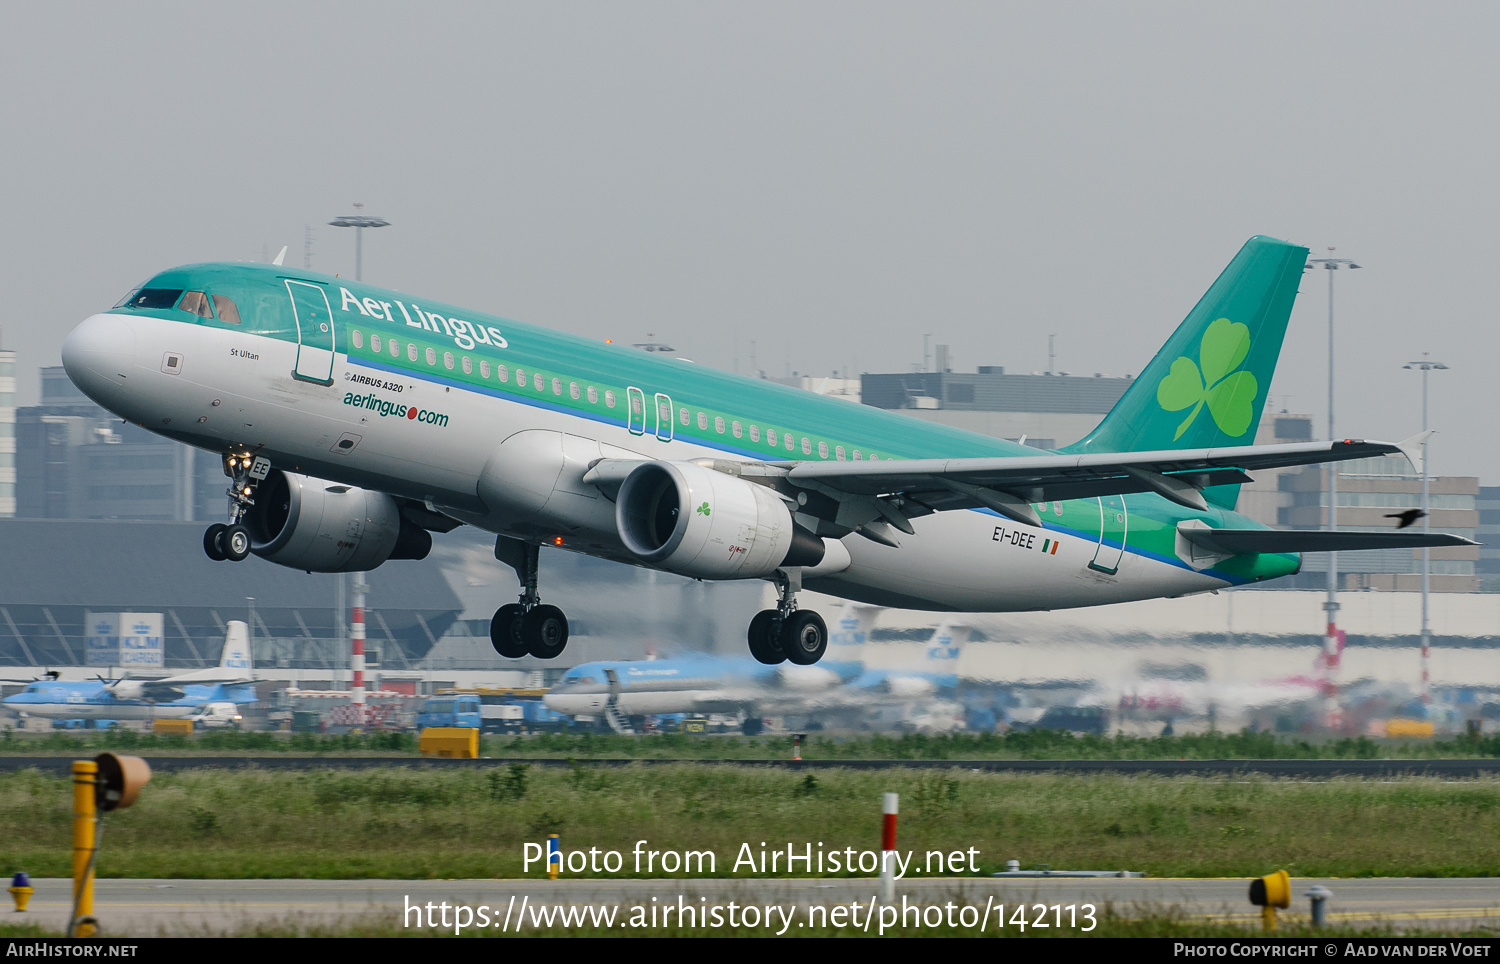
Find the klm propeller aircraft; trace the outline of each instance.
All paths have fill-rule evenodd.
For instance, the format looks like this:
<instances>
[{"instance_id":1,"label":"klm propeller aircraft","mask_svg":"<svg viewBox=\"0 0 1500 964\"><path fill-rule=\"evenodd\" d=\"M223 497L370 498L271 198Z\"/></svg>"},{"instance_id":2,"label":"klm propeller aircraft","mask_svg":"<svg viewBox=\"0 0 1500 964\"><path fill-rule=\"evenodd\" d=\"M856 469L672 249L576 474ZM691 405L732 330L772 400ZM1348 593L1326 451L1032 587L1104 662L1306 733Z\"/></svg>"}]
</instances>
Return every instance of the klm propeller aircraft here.
<instances>
[{"instance_id":1,"label":"klm propeller aircraft","mask_svg":"<svg viewBox=\"0 0 1500 964\"><path fill-rule=\"evenodd\" d=\"M103 678L93 681L61 681L51 672L47 680L32 681L21 693L3 699L4 706L21 714L46 718L112 720L185 719L202 713L212 703L244 704L258 701L253 687L253 664L247 623L231 619L227 624L227 632L218 668L199 670L161 679Z\"/></svg>"},{"instance_id":2,"label":"klm propeller aircraft","mask_svg":"<svg viewBox=\"0 0 1500 964\"><path fill-rule=\"evenodd\" d=\"M763 716L791 715L827 725L867 726L879 710L899 710L958 686L957 662L972 630L944 621L924 644L921 662L903 669L879 669L866 665L868 633L877 610L849 603L834 621L825 662L815 667L791 665L765 666L751 659L696 655L666 659L586 663L569 669L543 699L549 709L572 716L602 716L614 730L626 730L629 717L681 713L741 713L743 733L753 736L763 731Z\"/></svg>"},{"instance_id":3,"label":"klm propeller aircraft","mask_svg":"<svg viewBox=\"0 0 1500 964\"><path fill-rule=\"evenodd\" d=\"M492 643L506 657L556 658L567 644L568 622L560 608L540 603L536 560L544 544L702 579L774 579L780 602L751 620L748 648L761 662L815 663L829 638L822 617L795 604L801 587L873 604L946 611L1018 611L1090 606L1256 583L1298 571L1301 552L1472 543L1443 534L1273 531L1233 512L1239 487L1257 469L1399 454L1414 458L1420 438L1399 444L1356 440L1253 446L1254 437L1306 258L1306 248L1258 236L1244 247L1100 425L1084 439L1054 454L804 392L277 264L201 264L166 270L74 330L63 345L63 364L77 386L106 409L164 436L221 453L230 483L229 520L206 531L203 548L214 559L242 560L249 554L308 572L365 571L391 559L422 559L435 532L467 523L497 534L495 556L515 568L523 591L493 616Z\"/></svg>"}]
</instances>

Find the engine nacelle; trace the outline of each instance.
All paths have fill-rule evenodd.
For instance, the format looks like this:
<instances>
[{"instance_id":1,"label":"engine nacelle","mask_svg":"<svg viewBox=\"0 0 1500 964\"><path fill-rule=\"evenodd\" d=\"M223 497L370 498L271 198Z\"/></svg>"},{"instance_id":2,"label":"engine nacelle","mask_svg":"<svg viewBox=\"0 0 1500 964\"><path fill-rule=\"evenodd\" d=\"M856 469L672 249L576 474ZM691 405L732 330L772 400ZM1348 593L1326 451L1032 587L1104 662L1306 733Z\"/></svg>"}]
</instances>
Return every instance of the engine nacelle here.
<instances>
[{"instance_id":1,"label":"engine nacelle","mask_svg":"<svg viewBox=\"0 0 1500 964\"><path fill-rule=\"evenodd\" d=\"M795 526L789 508L773 490L690 462L645 462L630 472L620 487L616 507L617 530L626 548L644 563L695 578L724 579L765 577L783 566L816 566L824 556L823 540Z\"/></svg>"},{"instance_id":2,"label":"engine nacelle","mask_svg":"<svg viewBox=\"0 0 1500 964\"><path fill-rule=\"evenodd\" d=\"M146 689L144 681L121 679L105 685L105 689L115 698L123 700L138 700L144 698Z\"/></svg>"},{"instance_id":3,"label":"engine nacelle","mask_svg":"<svg viewBox=\"0 0 1500 964\"><path fill-rule=\"evenodd\" d=\"M390 495L273 469L254 492L254 504L243 520L252 537L252 553L277 564L314 572L354 572L371 570L389 559L423 559L432 546L429 532L403 518L397 503Z\"/></svg>"}]
</instances>

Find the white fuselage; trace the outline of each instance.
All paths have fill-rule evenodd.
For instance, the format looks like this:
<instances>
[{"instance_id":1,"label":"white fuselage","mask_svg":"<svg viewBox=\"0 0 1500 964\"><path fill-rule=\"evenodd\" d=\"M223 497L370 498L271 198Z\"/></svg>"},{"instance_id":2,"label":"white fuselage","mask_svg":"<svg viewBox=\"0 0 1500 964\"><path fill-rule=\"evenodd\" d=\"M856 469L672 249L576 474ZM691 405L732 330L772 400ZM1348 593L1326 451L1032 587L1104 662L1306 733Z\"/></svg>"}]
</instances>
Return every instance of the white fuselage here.
<instances>
[{"instance_id":1,"label":"white fuselage","mask_svg":"<svg viewBox=\"0 0 1500 964\"><path fill-rule=\"evenodd\" d=\"M137 315L105 314L89 318L69 338L63 352L70 376L99 403L148 429L211 450L243 449L267 456L276 468L420 501L452 517L496 533L635 563L618 539L613 502L582 478L592 461L602 458L673 460L742 458L698 443L629 432L617 419L593 419L551 404L552 386L515 398L444 379L441 366L416 372L352 364L342 352L333 357L332 386L294 379L298 345L278 339ZM1089 566L1102 546L1098 534L1061 528L1027 529L1035 538L1013 538L1018 525L985 509L935 513L912 520L915 535L901 535L899 549L851 535L842 540L849 562L838 571L808 570L806 587L875 604L934 610L1012 611L1066 608L1215 590L1228 582L1176 559L1125 549L1113 574ZM400 418L346 403L350 394L396 399L420 418ZM1158 497L1140 495L1127 497L1133 507ZM1056 549L1042 552L1042 532Z\"/></svg>"}]
</instances>

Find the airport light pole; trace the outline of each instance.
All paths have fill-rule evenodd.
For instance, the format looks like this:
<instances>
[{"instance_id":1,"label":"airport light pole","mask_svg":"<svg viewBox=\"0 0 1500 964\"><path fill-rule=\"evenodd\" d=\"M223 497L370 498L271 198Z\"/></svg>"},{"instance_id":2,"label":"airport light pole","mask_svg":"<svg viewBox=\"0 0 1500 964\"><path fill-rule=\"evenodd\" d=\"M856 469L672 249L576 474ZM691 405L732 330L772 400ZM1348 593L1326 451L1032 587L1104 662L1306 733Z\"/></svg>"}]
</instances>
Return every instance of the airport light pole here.
<instances>
[{"instance_id":1,"label":"airport light pole","mask_svg":"<svg viewBox=\"0 0 1500 964\"><path fill-rule=\"evenodd\" d=\"M365 572L353 573L353 594L351 612L351 691L353 704L362 708L365 702L364 671L365 615L368 587ZM355 228L356 242L356 281L362 281L362 231L367 228L377 228L390 225L385 219L363 215L363 202L355 202L356 214L337 218L329 222L330 226Z\"/></svg>"},{"instance_id":2,"label":"airport light pole","mask_svg":"<svg viewBox=\"0 0 1500 964\"><path fill-rule=\"evenodd\" d=\"M1430 549L1424 545L1422 550L1421 615L1421 699L1424 705L1430 704L1430 656L1429 599ZM1422 374L1422 430L1425 435L1428 429L1428 376L1431 370L1447 370L1448 366L1440 362L1431 361L1427 352L1423 352L1422 359L1402 366L1408 370L1420 370ZM1427 466L1427 438L1422 441L1422 482L1421 499L1422 525L1424 536L1429 530L1429 478Z\"/></svg>"},{"instance_id":3,"label":"airport light pole","mask_svg":"<svg viewBox=\"0 0 1500 964\"><path fill-rule=\"evenodd\" d=\"M357 281L362 280L362 231L367 228L377 228L387 226L391 223L381 218L364 215L358 212L354 215L342 216L327 223L331 226L342 227L351 227L355 229L356 245L356 268L355 277ZM363 202L354 202L353 206L361 211L364 206Z\"/></svg>"},{"instance_id":4,"label":"airport light pole","mask_svg":"<svg viewBox=\"0 0 1500 964\"><path fill-rule=\"evenodd\" d=\"M1334 272L1342 268L1353 270L1362 267L1349 259L1329 257L1309 260L1305 270L1320 264L1328 273L1328 336L1329 340L1328 363L1328 441L1335 441L1335 396L1334 361L1335 357L1334 324ZM1337 552L1328 552L1326 616L1325 661L1330 677L1334 675L1340 656L1338 639L1337 616L1339 605L1337 598ZM1328 529L1333 532L1337 526L1337 467L1331 462L1328 466ZM1338 712L1335 706L1330 708L1332 716ZM1327 249L1331 252L1336 249L1331 246ZM1330 723L1339 722L1331 718Z\"/></svg>"}]
</instances>

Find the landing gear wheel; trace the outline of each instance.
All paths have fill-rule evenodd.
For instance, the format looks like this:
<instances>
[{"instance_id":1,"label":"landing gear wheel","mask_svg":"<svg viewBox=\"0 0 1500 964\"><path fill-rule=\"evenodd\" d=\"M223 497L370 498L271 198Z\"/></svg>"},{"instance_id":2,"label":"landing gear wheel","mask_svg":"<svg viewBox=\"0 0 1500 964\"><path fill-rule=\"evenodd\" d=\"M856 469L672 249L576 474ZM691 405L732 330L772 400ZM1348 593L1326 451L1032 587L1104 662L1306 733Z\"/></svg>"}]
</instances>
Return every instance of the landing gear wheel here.
<instances>
[{"instance_id":1,"label":"landing gear wheel","mask_svg":"<svg viewBox=\"0 0 1500 964\"><path fill-rule=\"evenodd\" d=\"M246 527L237 524L227 527L218 542L228 560L237 562L246 559L250 553L251 543L251 536Z\"/></svg>"},{"instance_id":2,"label":"landing gear wheel","mask_svg":"<svg viewBox=\"0 0 1500 964\"><path fill-rule=\"evenodd\" d=\"M521 638L525 641L530 655L540 659L554 659L564 651L568 637L568 622L562 611L558 607L547 605L538 605L525 614L521 622Z\"/></svg>"},{"instance_id":3,"label":"landing gear wheel","mask_svg":"<svg viewBox=\"0 0 1500 964\"><path fill-rule=\"evenodd\" d=\"M227 557L222 545L222 538L228 526L221 524L215 524L208 527L204 534L203 545L206 554L212 561L225 561Z\"/></svg>"},{"instance_id":4,"label":"landing gear wheel","mask_svg":"<svg viewBox=\"0 0 1500 964\"><path fill-rule=\"evenodd\" d=\"M523 608L518 604L512 603L499 608L491 619L490 636L493 648L500 656L511 659L521 658L528 655L528 649L520 634L521 622L525 614Z\"/></svg>"},{"instance_id":5,"label":"landing gear wheel","mask_svg":"<svg viewBox=\"0 0 1500 964\"><path fill-rule=\"evenodd\" d=\"M828 635L825 623L816 612L809 610L800 610L793 613L783 622L781 644L791 662L802 665L816 664L827 649Z\"/></svg>"},{"instance_id":6,"label":"landing gear wheel","mask_svg":"<svg viewBox=\"0 0 1500 964\"><path fill-rule=\"evenodd\" d=\"M778 610L762 610L752 619L748 632L749 649L753 657L762 664L775 665L786 661L786 655L781 643L778 632L780 616Z\"/></svg>"}]
</instances>

